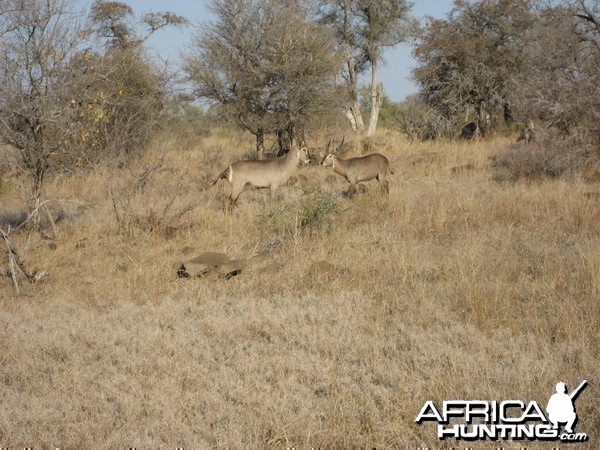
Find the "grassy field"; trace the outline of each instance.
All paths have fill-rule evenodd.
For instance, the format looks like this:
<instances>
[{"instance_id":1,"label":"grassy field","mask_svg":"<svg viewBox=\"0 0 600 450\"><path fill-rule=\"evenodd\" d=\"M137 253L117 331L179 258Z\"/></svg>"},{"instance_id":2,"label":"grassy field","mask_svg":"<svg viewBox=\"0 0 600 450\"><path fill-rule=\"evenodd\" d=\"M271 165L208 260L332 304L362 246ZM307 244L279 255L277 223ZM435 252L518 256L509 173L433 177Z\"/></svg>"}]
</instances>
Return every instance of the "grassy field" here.
<instances>
[{"instance_id":1,"label":"grassy field","mask_svg":"<svg viewBox=\"0 0 600 450\"><path fill-rule=\"evenodd\" d=\"M44 195L65 219L45 231L53 240L25 230L11 236L27 266L50 272L44 282L23 286L17 296L8 277L0 277L0 446L71 447L365 447L466 446L458 442L439 442L432 423L417 425L415 419L426 400L535 400L544 407L559 380L572 389L585 378L591 383L577 400L577 431L590 434L590 441L576 448L594 447L600 427L597 384L600 371L600 186L577 176L554 179L499 181L489 157L504 152L514 138L500 137L475 143L410 143L390 132L380 132L374 147L388 157L395 173L389 176L390 198L381 197L376 181L366 183L368 192L351 199L342 195L348 184L339 176L332 182L330 169L316 166L301 168L297 183L280 189L277 203L269 203L266 190L244 190L232 215L223 211L229 187L224 179L212 187L208 184L226 165L252 150L251 136L222 134L204 138L159 138L136 168L115 170L101 168L86 176L58 177L49 182ZM226 279L215 274L189 279L177 278L178 265L206 251L223 252L233 258L248 260L239 275ZM19 211L28 191L13 177L0 198L4 211ZM559 443L528 442L527 447L556 447Z\"/></svg>"}]
</instances>

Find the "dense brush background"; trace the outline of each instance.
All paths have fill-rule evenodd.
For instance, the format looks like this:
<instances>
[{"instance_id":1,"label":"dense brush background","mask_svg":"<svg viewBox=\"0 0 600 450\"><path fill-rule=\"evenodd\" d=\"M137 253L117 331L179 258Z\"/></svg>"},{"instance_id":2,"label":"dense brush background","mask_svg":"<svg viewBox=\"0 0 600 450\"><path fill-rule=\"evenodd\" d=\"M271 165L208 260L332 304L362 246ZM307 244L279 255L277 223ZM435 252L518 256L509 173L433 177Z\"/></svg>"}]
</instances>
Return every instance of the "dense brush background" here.
<instances>
[{"instance_id":1,"label":"dense brush background","mask_svg":"<svg viewBox=\"0 0 600 450\"><path fill-rule=\"evenodd\" d=\"M389 176L390 198L381 197L376 181L366 183L367 191L350 200L344 194L348 183L317 164L299 169L293 183L278 190L278 202L269 202L267 191L245 189L231 215L224 208L230 188L225 180L208 185L222 169L253 149L252 135L222 130L200 136L165 132L135 164L121 169L101 168L79 175L54 177L45 187L48 209L58 220L39 233L24 229L10 236L26 266L50 273L43 283L22 285L18 295L7 277L0 277L0 442L1 446L119 447L381 447L440 446L433 424L416 425L415 418L426 400L475 399L536 401L544 407L559 380L572 389L586 378L591 384L577 400L578 431L589 433L592 447L600 427L597 387L600 340L600 187L593 172L560 177L509 177L499 162L506 153L518 151L526 161L529 147L513 147L514 136L495 136L479 142L409 142L399 134L381 130L371 142L372 149L387 155L395 174ZM251 259L239 275L228 279L213 275L184 280L177 277L178 265L206 251L224 252L233 258ZM29 191L25 182L14 174L4 173L0 197L5 221L18 216ZM324 134L307 141L315 161L330 137ZM362 145L349 146L346 157L362 154Z\"/></svg>"}]
</instances>

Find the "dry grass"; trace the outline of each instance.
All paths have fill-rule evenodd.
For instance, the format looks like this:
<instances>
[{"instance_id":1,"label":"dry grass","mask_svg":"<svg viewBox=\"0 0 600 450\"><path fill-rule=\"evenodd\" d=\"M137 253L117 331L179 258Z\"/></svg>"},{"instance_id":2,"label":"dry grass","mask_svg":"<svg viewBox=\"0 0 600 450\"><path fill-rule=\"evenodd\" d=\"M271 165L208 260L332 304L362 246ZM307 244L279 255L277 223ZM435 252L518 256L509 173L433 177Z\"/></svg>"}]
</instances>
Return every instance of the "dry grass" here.
<instances>
[{"instance_id":1,"label":"dry grass","mask_svg":"<svg viewBox=\"0 0 600 450\"><path fill-rule=\"evenodd\" d=\"M248 136L207 137L197 142L166 137L157 143L137 169L114 172L99 170L87 177L55 179L48 187L46 197L71 200L60 205L74 217L57 225L56 248L37 235L24 232L12 236L27 264L51 272L45 283L25 286L20 295L14 294L8 278L0 278L0 446L121 447L377 447L440 446L431 424L416 425L414 421L425 400L476 399L533 399L544 405L559 379L571 387L586 378L592 384L577 401L578 431L590 433L593 445L600 424L597 406L600 336L600 187L574 178L496 183L487 157L509 146L502 138L480 143L409 144L391 133L382 133L374 143L394 167L388 200L380 197L376 181L369 185L369 192L351 200L341 195L346 182L326 183L327 168L302 168L306 180L280 190L278 204L270 205L265 191L244 191L232 215L222 212L229 188L224 180L209 189L206 183L228 164L253 147ZM176 278L177 264L207 250L245 258L263 249L268 255L228 281L215 277L187 280ZM6 209L17 209L25 193L14 179L2 199ZM320 275L310 267L322 259L334 264L335 271ZM318 221L302 221L307 209Z\"/></svg>"}]
</instances>

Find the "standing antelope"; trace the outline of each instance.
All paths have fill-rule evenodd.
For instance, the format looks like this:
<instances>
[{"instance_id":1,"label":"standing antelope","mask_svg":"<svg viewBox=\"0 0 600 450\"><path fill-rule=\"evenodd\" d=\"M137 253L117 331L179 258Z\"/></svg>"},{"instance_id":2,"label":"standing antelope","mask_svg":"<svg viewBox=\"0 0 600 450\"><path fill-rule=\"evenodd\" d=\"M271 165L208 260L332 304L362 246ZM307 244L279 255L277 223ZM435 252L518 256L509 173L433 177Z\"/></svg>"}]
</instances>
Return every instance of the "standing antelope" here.
<instances>
[{"instance_id":1,"label":"standing antelope","mask_svg":"<svg viewBox=\"0 0 600 450\"><path fill-rule=\"evenodd\" d=\"M307 149L302 146L295 150L291 149L285 157L269 160L258 160L238 161L231 164L213 181L213 185L217 183L221 178L226 178L231 185L230 203L230 207L234 206L236 201L247 182L256 188L270 188L270 197L274 201L277 188L286 181L296 169L299 163L302 162L309 165L310 161Z\"/></svg>"},{"instance_id":2,"label":"standing antelope","mask_svg":"<svg viewBox=\"0 0 600 450\"><path fill-rule=\"evenodd\" d=\"M534 124L532 120L528 120L527 124L523 127L517 139L517 142L523 141L527 145L535 141L535 128Z\"/></svg>"},{"instance_id":3,"label":"standing antelope","mask_svg":"<svg viewBox=\"0 0 600 450\"><path fill-rule=\"evenodd\" d=\"M351 196L356 193L356 184L363 181L368 181L376 178L380 184L382 193L389 194L389 188L388 183L385 178L389 167L389 162L387 158L379 153L375 153L362 157L351 158L345 160L336 156L337 149L322 156L321 166L331 166L334 171L345 178L350 184L348 195Z\"/></svg>"}]
</instances>

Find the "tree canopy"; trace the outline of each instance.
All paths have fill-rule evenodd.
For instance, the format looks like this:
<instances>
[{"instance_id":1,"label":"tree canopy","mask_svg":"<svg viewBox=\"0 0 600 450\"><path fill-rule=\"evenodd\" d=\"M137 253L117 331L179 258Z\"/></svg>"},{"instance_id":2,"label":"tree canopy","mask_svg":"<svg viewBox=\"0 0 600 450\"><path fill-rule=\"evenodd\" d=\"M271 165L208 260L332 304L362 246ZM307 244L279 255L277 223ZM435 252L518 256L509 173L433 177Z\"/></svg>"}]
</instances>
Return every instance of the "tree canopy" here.
<instances>
[{"instance_id":1,"label":"tree canopy","mask_svg":"<svg viewBox=\"0 0 600 450\"><path fill-rule=\"evenodd\" d=\"M325 30L309 20L307 11L296 2L275 2L268 0L213 0L210 7L216 19L198 31L191 51L186 60L185 68L197 96L212 104L217 105L221 115L234 121L256 135L258 153L263 151L263 140L266 133L286 133L288 144L296 131L301 135L303 129L335 104L334 88L334 76L339 66L339 60L335 55L332 38Z\"/></svg>"},{"instance_id":2,"label":"tree canopy","mask_svg":"<svg viewBox=\"0 0 600 450\"><path fill-rule=\"evenodd\" d=\"M346 95L344 109L353 129L359 133L365 131L359 96L359 76L370 69L371 79L371 92L369 100L371 113L367 133L369 135L375 132L380 109L383 101L383 87L378 82L378 69L383 60L384 50L408 39L417 25L410 14L412 4L405 0L320 0L318 8L319 21L333 31L336 38L338 52L344 60L344 70L340 73L346 84Z\"/></svg>"},{"instance_id":3,"label":"tree canopy","mask_svg":"<svg viewBox=\"0 0 600 450\"><path fill-rule=\"evenodd\" d=\"M527 31L534 25L536 18L531 9L531 2L520 0L503 0L472 2L465 0L457 0L447 20L429 18L419 34L413 53L418 65L413 74L427 103L433 106L448 117L463 111L467 107L473 107L477 118L481 120L483 111L490 112L511 104L513 95L516 91L517 77L527 63L522 57L527 44Z\"/></svg>"}]
</instances>

